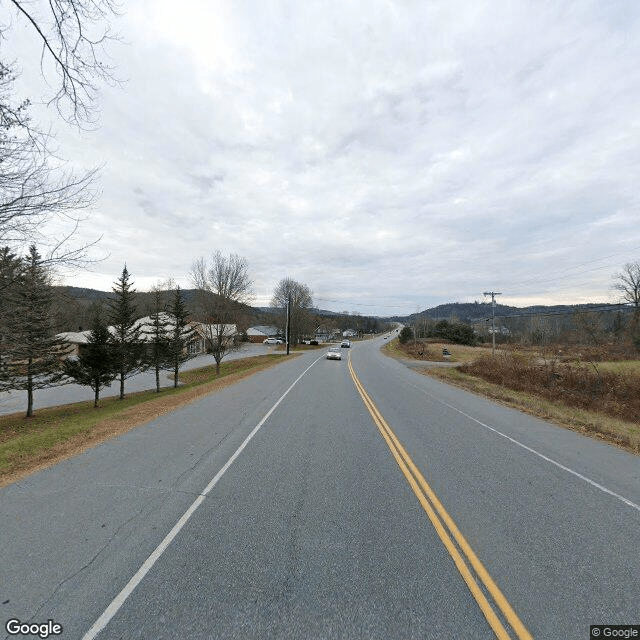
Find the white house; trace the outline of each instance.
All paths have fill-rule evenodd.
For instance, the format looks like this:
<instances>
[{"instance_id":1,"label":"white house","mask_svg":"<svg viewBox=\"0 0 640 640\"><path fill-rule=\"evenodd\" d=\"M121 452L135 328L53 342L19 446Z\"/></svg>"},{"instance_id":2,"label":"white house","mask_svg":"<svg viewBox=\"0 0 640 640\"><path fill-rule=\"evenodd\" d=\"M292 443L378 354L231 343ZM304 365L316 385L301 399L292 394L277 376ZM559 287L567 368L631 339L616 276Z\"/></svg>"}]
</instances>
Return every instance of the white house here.
<instances>
[{"instance_id":1,"label":"white house","mask_svg":"<svg viewBox=\"0 0 640 640\"><path fill-rule=\"evenodd\" d=\"M220 325L210 325L197 322L190 322L186 327L195 331L186 346L186 352L193 355L206 352L208 340L217 338ZM57 334L57 338L70 345L69 356L79 355L83 345L87 344L91 329L80 332L65 332ZM153 341L153 320L149 315L136 321L136 326L140 332L140 336L143 341L149 342ZM222 335L226 341L232 341L237 332L236 324L224 324L222 330ZM167 329L171 331L174 327L173 318L170 314L161 314L162 321L166 324ZM112 325L107 328L111 334L115 336L115 330Z\"/></svg>"},{"instance_id":2,"label":"white house","mask_svg":"<svg viewBox=\"0 0 640 640\"><path fill-rule=\"evenodd\" d=\"M278 328L274 326L258 325L260 326L256 326L248 328L246 333L249 339L252 343L261 343L267 338L272 337L276 337L280 332Z\"/></svg>"}]
</instances>

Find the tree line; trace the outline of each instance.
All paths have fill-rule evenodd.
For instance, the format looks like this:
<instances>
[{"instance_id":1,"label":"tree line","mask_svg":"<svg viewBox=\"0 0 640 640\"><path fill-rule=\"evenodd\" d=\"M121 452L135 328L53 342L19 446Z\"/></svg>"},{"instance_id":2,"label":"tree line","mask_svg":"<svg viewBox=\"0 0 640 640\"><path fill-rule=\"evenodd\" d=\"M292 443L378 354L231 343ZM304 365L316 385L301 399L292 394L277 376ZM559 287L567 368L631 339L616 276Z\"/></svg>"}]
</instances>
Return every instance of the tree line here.
<instances>
[{"instance_id":1,"label":"tree line","mask_svg":"<svg viewBox=\"0 0 640 640\"><path fill-rule=\"evenodd\" d=\"M43 388L74 382L93 389L94 406L98 406L101 390L118 380L120 399L124 399L126 380L143 371L154 371L156 392L160 391L160 373L169 370L173 372L173 384L177 386L180 367L190 356L188 344L196 338L204 341L207 352L213 356L218 374L222 359L238 346L235 328L253 295L247 260L237 255L214 251L209 259L199 258L193 262L190 277L196 291L191 310L186 306L184 292L171 281L160 283L152 289L147 321L143 324L132 277L126 265L113 285L110 298L92 303L90 328L86 333L86 342L79 345L77 354L71 354L72 345L60 329L54 304L53 267L32 244L27 254L19 256L7 246L0 250L0 391L27 391L27 417L32 417L34 392ZM275 287L272 304L275 308L289 307L288 333L291 345L300 342L316 321L310 311L313 301L309 287L290 278L285 278ZM279 317L283 332L287 330L284 319Z\"/></svg>"},{"instance_id":2,"label":"tree line","mask_svg":"<svg viewBox=\"0 0 640 640\"><path fill-rule=\"evenodd\" d=\"M20 258L7 247L0 250L0 391L22 390L27 392L27 417L33 416L33 399L35 390L75 381L94 390L94 405L98 405L100 390L118 378L120 382L120 398L124 399L126 379L144 370L153 369L156 374L156 389L160 390L159 372L170 368L174 373L174 386L178 384L178 369L188 357L186 347L193 334L180 287L169 290L156 289L154 294L155 304L148 327L140 326L131 278L126 265L112 290L112 297L106 304L98 303L94 305L91 329L77 356L71 356L71 346L56 330L51 269L33 244L26 255Z\"/></svg>"}]
</instances>

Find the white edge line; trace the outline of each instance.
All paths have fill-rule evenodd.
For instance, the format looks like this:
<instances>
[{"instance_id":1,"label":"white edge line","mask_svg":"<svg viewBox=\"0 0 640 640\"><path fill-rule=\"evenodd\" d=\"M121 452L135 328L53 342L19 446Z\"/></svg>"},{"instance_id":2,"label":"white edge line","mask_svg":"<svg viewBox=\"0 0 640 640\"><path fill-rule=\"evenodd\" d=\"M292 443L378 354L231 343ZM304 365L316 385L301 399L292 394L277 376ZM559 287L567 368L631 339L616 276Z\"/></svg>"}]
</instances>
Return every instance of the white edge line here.
<instances>
[{"instance_id":1,"label":"white edge line","mask_svg":"<svg viewBox=\"0 0 640 640\"><path fill-rule=\"evenodd\" d=\"M105 627L122 606L131 594L168 547L204 500L207 495L214 487L283 400L300 380L323 356L311 363L290 386L259 422L225 464L218 472L169 532L125 586L112 601L102 614L84 635L82 640L93 640Z\"/></svg>"},{"instance_id":2,"label":"white edge line","mask_svg":"<svg viewBox=\"0 0 640 640\"><path fill-rule=\"evenodd\" d=\"M450 404L440 399L415 385L411 385L436 401L446 406L491 431L539 457L544 460L569 473L584 481L603 492L614 497L635 510L640 511L640 505L609 489L574 470L550 458L500 431L495 428L488 425Z\"/></svg>"}]
</instances>

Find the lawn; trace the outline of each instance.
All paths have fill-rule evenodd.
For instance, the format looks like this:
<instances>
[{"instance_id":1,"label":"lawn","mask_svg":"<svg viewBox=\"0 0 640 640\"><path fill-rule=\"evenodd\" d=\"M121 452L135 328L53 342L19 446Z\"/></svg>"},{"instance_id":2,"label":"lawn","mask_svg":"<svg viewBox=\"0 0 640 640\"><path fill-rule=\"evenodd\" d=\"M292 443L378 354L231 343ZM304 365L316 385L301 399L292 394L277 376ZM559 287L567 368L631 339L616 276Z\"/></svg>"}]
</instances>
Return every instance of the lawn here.
<instances>
[{"instance_id":1,"label":"lawn","mask_svg":"<svg viewBox=\"0 0 640 640\"><path fill-rule=\"evenodd\" d=\"M157 417L282 361L285 356L277 353L221 363L220 375L216 375L215 365L180 373L181 385L177 388L163 389L159 395L154 390L128 394L122 402L114 396L101 400L98 408L93 408L93 401L89 401L37 410L32 418L25 418L23 413L0 417L0 486L10 483L36 469L43 468L95 445L107 439L150 421Z\"/></svg>"}]
</instances>

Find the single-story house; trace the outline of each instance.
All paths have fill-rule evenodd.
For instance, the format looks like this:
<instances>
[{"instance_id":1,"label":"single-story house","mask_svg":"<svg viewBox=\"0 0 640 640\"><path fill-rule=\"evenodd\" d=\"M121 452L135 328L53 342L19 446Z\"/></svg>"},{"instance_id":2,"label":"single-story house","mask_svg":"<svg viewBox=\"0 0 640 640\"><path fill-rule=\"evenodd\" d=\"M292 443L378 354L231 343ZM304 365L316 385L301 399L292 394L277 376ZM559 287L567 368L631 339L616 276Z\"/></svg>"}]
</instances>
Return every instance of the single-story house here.
<instances>
[{"instance_id":1,"label":"single-story house","mask_svg":"<svg viewBox=\"0 0 640 640\"><path fill-rule=\"evenodd\" d=\"M215 324L207 324L195 322L192 325L195 330L195 335L188 346L188 353L191 354L205 353L208 349L211 342L216 341L220 335L227 343L233 341L238 334L236 324L225 324L221 325Z\"/></svg>"},{"instance_id":2,"label":"single-story house","mask_svg":"<svg viewBox=\"0 0 640 640\"><path fill-rule=\"evenodd\" d=\"M185 351L191 355L207 352L207 343L218 337L219 325L213 325L196 322L189 322L188 327L194 331L186 346ZM91 330L77 332L64 332L56 335L59 340L68 344L70 348L66 356L77 356L81 353L83 345L87 344ZM140 332L140 336L143 341L149 342L153 341L153 319L148 316L139 319L136 324ZM222 325L222 334L226 341L233 340L237 333L236 324ZM169 314L163 314L163 319L169 330L173 329L172 318ZM109 325L108 329L111 334L115 335L115 328Z\"/></svg>"},{"instance_id":3,"label":"single-story house","mask_svg":"<svg viewBox=\"0 0 640 640\"><path fill-rule=\"evenodd\" d=\"M262 343L266 338L278 336L281 332L276 326L258 325L260 326L254 326L247 329L247 336L250 342L255 343Z\"/></svg>"},{"instance_id":4,"label":"single-story house","mask_svg":"<svg viewBox=\"0 0 640 640\"><path fill-rule=\"evenodd\" d=\"M87 344L90 331L81 331L79 332L64 332L56 335L56 338L68 345L68 350L65 351L64 357L68 357L72 356L76 357L79 355L82 345Z\"/></svg>"}]
</instances>

